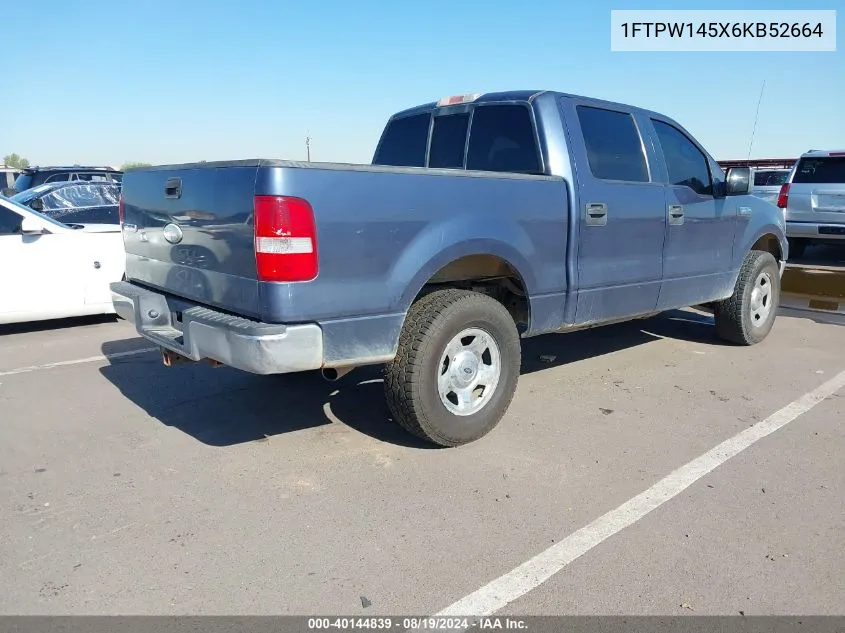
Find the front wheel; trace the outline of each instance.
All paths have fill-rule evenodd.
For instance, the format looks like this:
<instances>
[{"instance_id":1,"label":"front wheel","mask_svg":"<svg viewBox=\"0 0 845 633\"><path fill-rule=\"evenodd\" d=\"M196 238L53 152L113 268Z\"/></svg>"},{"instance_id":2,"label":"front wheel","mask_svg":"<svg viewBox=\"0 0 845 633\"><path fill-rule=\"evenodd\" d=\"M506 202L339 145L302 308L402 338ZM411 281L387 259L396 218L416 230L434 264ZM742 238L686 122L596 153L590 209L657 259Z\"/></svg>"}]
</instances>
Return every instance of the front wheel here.
<instances>
[{"instance_id":1,"label":"front wheel","mask_svg":"<svg viewBox=\"0 0 845 633\"><path fill-rule=\"evenodd\" d=\"M771 253L762 251L751 251L746 257L739 274L732 296L716 304L715 317L717 335L724 340L741 345L751 345L762 341L768 334L773 326L780 300L780 275L777 261Z\"/></svg>"},{"instance_id":2,"label":"front wheel","mask_svg":"<svg viewBox=\"0 0 845 633\"><path fill-rule=\"evenodd\" d=\"M472 442L487 434L498 424L511 402L518 382L521 358L520 339L513 318L501 303L481 293L447 288L428 294L412 305L401 333L396 358L385 367L385 392L389 408L395 421L412 434L438 445L450 447Z\"/></svg>"}]
</instances>

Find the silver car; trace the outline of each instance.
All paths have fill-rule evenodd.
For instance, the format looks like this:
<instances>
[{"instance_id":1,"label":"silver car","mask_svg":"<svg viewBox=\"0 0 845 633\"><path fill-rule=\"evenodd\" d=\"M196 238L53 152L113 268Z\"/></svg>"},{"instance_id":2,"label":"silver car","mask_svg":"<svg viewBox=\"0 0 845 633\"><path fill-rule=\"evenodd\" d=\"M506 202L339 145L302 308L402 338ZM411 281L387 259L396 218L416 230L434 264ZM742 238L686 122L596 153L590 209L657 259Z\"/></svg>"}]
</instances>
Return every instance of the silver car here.
<instances>
[{"instance_id":1,"label":"silver car","mask_svg":"<svg viewBox=\"0 0 845 633\"><path fill-rule=\"evenodd\" d=\"M785 210L786 231L790 244L790 256L800 257L807 245L817 243L837 244L845 246L845 150L835 151L824 151L812 150L802 155L793 169L787 182L782 185L777 201L777 206Z\"/></svg>"}]
</instances>

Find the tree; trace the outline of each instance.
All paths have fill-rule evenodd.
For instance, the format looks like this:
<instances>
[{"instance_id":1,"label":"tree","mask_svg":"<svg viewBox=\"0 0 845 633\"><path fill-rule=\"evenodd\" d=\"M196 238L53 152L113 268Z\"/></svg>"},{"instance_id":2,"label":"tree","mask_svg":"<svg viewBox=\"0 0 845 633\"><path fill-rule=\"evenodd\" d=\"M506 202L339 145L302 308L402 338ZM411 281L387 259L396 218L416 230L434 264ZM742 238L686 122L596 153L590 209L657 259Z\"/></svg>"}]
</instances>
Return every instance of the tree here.
<instances>
[{"instance_id":1,"label":"tree","mask_svg":"<svg viewBox=\"0 0 845 633\"><path fill-rule=\"evenodd\" d=\"M140 162L130 162L125 163L121 166L120 171L128 171L134 169L139 169L152 166L150 163Z\"/></svg>"},{"instance_id":2,"label":"tree","mask_svg":"<svg viewBox=\"0 0 845 633\"><path fill-rule=\"evenodd\" d=\"M29 161L25 158L21 157L15 153L11 153L13 154L8 155L3 158L3 163L10 167L21 169L27 169L30 165Z\"/></svg>"}]
</instances>

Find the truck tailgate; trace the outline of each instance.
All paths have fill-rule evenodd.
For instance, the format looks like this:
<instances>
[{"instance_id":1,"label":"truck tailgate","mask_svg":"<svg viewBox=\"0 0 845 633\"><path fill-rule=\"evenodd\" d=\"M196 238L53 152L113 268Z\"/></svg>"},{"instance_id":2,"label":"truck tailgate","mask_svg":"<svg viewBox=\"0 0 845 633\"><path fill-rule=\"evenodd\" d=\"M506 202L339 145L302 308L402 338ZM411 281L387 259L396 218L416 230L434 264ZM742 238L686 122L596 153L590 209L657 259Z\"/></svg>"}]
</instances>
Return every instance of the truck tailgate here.
<instances>
[{"instance_id":1,"label":"truck tailgate","mask_svg":"<svg viewBox=\"0 0 845 633\"><path fill-rule=\"evenodd\" d=\"M260 162L256 160L221 163L195 164L170 167L159 167L127 172L123 180L123 236L127 256L126 271L127 278L181 297L241 314L257 316L259 312L258 284L254 247L253 211L255 181Z\"/></svg>"}]
</instances>

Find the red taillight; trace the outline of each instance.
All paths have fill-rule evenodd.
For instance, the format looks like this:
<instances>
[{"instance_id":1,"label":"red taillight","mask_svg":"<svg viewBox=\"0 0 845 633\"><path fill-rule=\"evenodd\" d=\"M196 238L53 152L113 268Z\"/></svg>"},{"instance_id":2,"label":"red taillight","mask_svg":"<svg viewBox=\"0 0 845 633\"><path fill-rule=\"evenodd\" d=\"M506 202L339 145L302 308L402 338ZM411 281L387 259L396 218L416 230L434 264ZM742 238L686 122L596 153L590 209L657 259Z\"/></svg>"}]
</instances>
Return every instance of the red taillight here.
<instances>
[{"instance_id":1,"label":"red taillight","mask_svg":"<svg viewBox=\"0 0 845 633\"><path fill-rule=\"evenodd\" d=\"M308 281L314 279L318 272L318 259L315 220L312 208L305 199L291 197L258 195L254 200L254 241L258 279L263 281L290 282Z\"/></svg>"},{"instance_id":2,"label":"red taillight","mask_svg":"<svg viewBox=\"0 0 845 633\"><path fill-rule=\"evenodd\" d=\"M782 208L786 208L788 203L789 183L785 183L781 186L777 200L777 207Z\"/></svg>"},{"instance_id":3,"label":"red taillight","mask_svg":"<svg viewBox=\"0 0 845 633\"><path fill-rule=\"evenodd\" d=\"M124 222L124 205L122 192L119 197L118 213L119 217L119 224L122 226Z\"/></svg>"}]
</instances>

